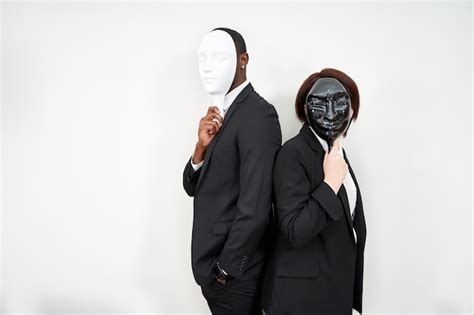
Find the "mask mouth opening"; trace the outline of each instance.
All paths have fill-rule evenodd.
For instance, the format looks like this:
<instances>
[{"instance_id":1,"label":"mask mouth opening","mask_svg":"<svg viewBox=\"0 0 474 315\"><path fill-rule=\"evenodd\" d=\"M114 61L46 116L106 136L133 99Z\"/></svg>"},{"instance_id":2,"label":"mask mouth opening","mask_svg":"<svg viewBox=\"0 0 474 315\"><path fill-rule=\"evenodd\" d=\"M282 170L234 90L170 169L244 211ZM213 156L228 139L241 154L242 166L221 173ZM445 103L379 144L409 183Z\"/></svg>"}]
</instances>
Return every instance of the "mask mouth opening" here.
<instances>
[{"instance_id":1,"label":"mask mouth opening","mask_svg":"<svg viewBox=\"0 0 474 315\"><path fill-rule=\"evenodd\" d=\"M342 129L343 125L344 124L338 123L328 123L326 124L318 124L319 128L320 129L328 131L335 131L339 129Z\"/></svg>"}]
</instances>

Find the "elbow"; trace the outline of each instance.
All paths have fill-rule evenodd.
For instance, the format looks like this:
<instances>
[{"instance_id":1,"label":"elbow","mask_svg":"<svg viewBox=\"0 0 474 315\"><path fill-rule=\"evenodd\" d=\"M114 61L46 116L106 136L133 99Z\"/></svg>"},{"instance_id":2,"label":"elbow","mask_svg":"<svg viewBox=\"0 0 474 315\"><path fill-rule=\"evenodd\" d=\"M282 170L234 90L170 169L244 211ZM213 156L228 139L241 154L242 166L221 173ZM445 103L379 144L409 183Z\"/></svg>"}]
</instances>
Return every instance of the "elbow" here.
<instances>
[{"instance_id":1,"label":"elbow","mask_svg":"<svg viewBox=\"0 0 474 315\"><path fill-rule=\"evenodd\" d=\"M187 177L188 176L184 176L183 181L183 187L188 196L193 197L195 194L195 185L192 184Z\"/></svg>"},{"instance_id":2,"label":"elbow","mask_svg":"<svg viewBox=\"0 0 474 315\"><path fill-rule=\"evenodd\" d=\"M282 222L280 225L280 229L281 233L285 236L290 246L295 249L300 249L304 247L305 247L308 242L308 237L305 237L305 232L298 228L299 227L295 224L294 220L290 220L287 222Z\"/></svg>"},{"instance_id":3,"label":"elbow","mask_svg":"<svg viewBox=\"0 0 474 315\"><path fill-rule=\"evenodd\" d=\"M188 196L193 197L194 197L194 191L186 189L185 190Z\"/></svg>"},{"instance_id":4,"label":"elbow","mask_svg":"<svg viewBox=\"0 0 474 315\"><path fill-rule=\"evenodd\" d=\"M186 192L188 196L193 197L194 197L195 193L195 187L192 187L194 186L188 184L188 186L185 182L184 187L184 189Z\"/></svg>"},{"instance_id":5,"label":"elbow","mask_svg":"<svg viewBox=\"0 0 474 315\"><path fill-rule=\"evenodd\" d=\"M305 243L302 242L297 239L293 238L291 239L289 239L289 243L292 248L296 249L300 249L304 247Z\"/></svg>"},{"instance_id":6,"label":"elbow","mask_svg":"<svg viewBox=\"0 0 474 315\"><path fill-rule=\"evenodd\" d=\"M288 238L290 246L295 249L300 249L305 247L308 242L307 240L300 238L296 236L293 236Z\"/></svg>"}]
</instances>

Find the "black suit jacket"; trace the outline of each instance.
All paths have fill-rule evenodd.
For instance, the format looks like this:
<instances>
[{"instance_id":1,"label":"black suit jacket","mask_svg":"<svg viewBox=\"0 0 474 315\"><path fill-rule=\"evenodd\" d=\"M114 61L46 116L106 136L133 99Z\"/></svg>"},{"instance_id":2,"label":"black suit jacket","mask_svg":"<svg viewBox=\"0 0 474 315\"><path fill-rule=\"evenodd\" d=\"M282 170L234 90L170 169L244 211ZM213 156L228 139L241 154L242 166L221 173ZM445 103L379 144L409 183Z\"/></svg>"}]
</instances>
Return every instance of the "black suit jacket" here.
<instances>
[{"instance_id":1,"label":"black suit jacket","mask_svg":"<svg viewBox=\"0 0 474 315\"><path fill-rule=\"evenodd\" d=\"M344 151L344 156L357 188L357 199L353 223L347 196L343 185L337 194L324 182L323 163L325 151L307 124L303 124L299 134L285 143L277 156L274 172L274 185L276 201L276 224L278 231L271 260L266 273L262 303L268 314L298 314L339 315L352 314L352 307L362 313L362 301L364 252L366 237L366 227L360 191L357 181ZM357 245L354 240L353 225L357 235Z\"/></svg>"},{"instance_id":2,"label":"black suit jacket","mask_svg":"<svg viewBox=\"0 0 474 315\"><path fill-rule=\"evenodd\" d=\"M271 197L272 189L272 174L275 156L281 145L281 132L277 113L272 105L265 101L249 83L236 98L229 108L218 134L213 139L206 150L203 166L195 172L192 167L190 158L186 165L183 174L183 186L189 196L194 196L194 215L192 237L192 266L195 279L199 285L205 285L213 281L214 268L217 260L222 268L232 277L240 279L262 279L268 235L268 224L271 217L272 203Z\"/></svg>"}]
</instances>

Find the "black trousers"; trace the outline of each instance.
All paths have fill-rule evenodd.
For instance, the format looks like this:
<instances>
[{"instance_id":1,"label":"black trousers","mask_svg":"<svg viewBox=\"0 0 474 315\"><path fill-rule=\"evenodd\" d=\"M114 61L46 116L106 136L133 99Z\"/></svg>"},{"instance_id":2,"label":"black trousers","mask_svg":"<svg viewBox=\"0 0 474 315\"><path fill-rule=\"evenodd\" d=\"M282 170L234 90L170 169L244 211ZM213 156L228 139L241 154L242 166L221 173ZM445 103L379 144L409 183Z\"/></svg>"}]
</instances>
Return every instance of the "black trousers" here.
<instances>
[{"instance_id":1,"label":"black trousers","mask_svg":"<svg viewBox=\"0 0 474 315\"><path fill-rule=\"evenodd\" d=\"M201 286L201 290L213 315L261 315L262 313L260 302L262 284L262 280L238 280L234 278L230 278L225 285L215 280L210 284L205 286Z\"/></svg>"}]
</instances>

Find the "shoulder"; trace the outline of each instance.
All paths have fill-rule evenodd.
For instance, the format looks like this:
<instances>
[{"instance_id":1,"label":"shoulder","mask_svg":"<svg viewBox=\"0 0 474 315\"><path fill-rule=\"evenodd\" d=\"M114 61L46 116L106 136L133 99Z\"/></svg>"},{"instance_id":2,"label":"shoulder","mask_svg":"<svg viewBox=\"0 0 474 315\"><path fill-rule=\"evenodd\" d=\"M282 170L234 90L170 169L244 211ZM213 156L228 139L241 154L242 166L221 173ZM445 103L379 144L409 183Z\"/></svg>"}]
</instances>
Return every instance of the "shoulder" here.
<instances>
[{"instance_id":1,"label":"shoulder","mask_svg":"<svg viewBox=\"0 0 474 315\"><path fill-rule=\"evenodd\" d=\"M242 107L239 110L242 114L251 117L259 116L259 117L263 116L274 115L278 117L277 113L274 106L267 101L255 91L250 92L243 102L238 106Z\"/></svg>"},{"instance_id":2,"label":"shoulder","mask_svg":"<svg viewBox=\"0 0 474 315\"><path fill-rule=\"evenodd\" d=\"M310 177L309 176L312 162L311 161L311 150L307 145L302 135L299 132L297 135L285 142L281 149L279 151L276 158L274 169L275 182L290 181L303 181Z\"/></svg>"},{"instance_id":3,"label":"shoulder","mask_svg":"<svg viewBox=\"0 0 474 315\"><path fill-rule=\"evenodd\" d=\"M273 106L257 93L253 91L251 91L242 102L237 105L236 115L238 124L239 135L249 138L248 137L264 139L268 138L268 140L275 139L280 147L281 143L281 132L278 114ZM274 142L269 141L269 145Z\"/></svg>"},{"instance_id":4,"label":"shoulder","mask_svg":"<svg viewBox=\"0 0 474 315\"><path fill-rule=\"evenodd\" d=\"M301 134L297 134L297 135L290 139L285 142L279 152L277 159L282 161L286 161L290 160L302 162L304 158L307 153L306 143Z\"/></svg>"}]
</instances>

